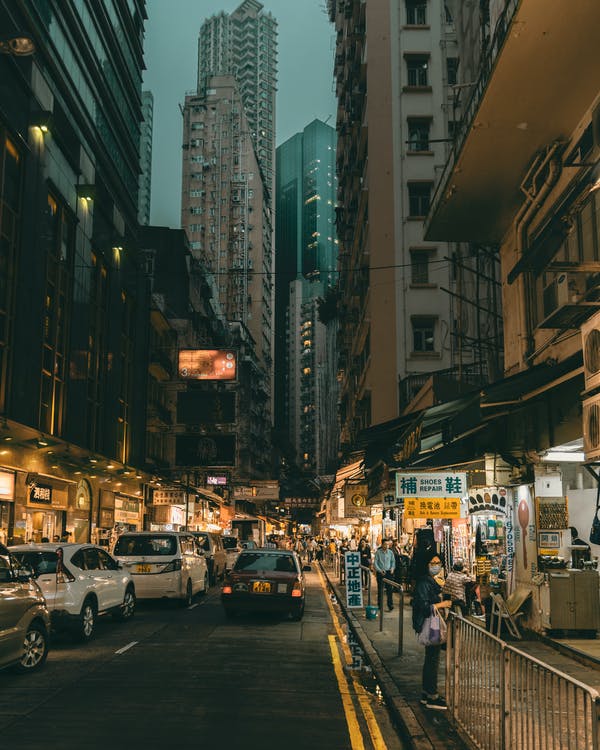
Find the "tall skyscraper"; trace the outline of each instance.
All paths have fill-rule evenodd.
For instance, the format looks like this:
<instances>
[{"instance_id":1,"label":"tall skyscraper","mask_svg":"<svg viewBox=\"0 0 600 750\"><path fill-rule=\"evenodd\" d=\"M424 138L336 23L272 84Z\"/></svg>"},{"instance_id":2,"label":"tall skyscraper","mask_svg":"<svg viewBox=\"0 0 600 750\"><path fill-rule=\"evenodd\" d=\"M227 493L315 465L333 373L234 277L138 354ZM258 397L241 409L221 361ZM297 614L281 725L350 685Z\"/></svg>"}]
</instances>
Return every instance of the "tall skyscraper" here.
<instances>
[{"instance_id":1,"label":"tall skyscraper","mask_svg":"<svg viewBox=\"0 0 600 750\"><path fill-rule=\"evenodd\" d=\"M143 120L140 125L141 129L140 138L140 167L138 205L138 218L140 225L145 226L150 223L151 196L152 148L153 126L153 112L154 102L152 93L148 91L142 91L142 112Z\"/></svg>"},{"instance_id":2,"label":"tall skyscraper","mask_svg":"<svg viewBox=\"0 0 600 750\"><path fill-rule=\"evenodd\" d=\"M277 217L276 240L277 271L275 369L276 427L278 434L285 437L292 449L296 463L304 470L319 474L328 472L337 455L335 320L324 322L319 313L321 302L336 282L337 242L334 226L336 189L335 164L335 130L319 120L315 120L277 149L276 168L276 197Z\"/></svg>"},{"instance_id":3,"label":"tall skyscraper","mask_svg":"<svg viewBox=\"0 0 600 750\"><path fill-rule=\"evenodd\" d=\"M200 30L198 54L198 95L204 95L212 76L231 75L235 77L241 95L249 129L254 143L257 156L270 194L273 188L275 147L275 109L277 66L277 22L271 14L263 11L263 5L255 0L245 0L231 15L224 12L212 16L203 23Z\"/></svg>"},{"instance_id":4,"label":"tall skyscraper","mask_svg":"<svg viewBox=\"0 0 600 750\"><path fill-rule=\"evenodd\" d=\"M182 228L186 230L193 256L202 261L214 278L221 307L228 321L239 321L246 326L254 339L256 353L270 379L273 340L272 325L274 292L271 211L265 196L266 192L235 80L232 76L216 76L209 79L210 86L201 94L186 97L184 109L182 215Z\"/></svg>"}]
</instances>

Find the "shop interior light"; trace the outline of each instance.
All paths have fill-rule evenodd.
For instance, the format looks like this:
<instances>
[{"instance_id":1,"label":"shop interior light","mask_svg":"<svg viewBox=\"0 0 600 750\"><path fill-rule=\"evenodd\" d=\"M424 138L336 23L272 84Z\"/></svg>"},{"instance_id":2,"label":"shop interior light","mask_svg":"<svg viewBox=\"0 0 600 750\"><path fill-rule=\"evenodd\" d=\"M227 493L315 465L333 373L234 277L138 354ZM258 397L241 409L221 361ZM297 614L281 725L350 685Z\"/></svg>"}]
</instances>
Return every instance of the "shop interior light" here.
<instances>
[{"instance_id":1,"label":"shop interior light","mask_svg":"<svg viewBox=\"0 0 600 750\"><path fill-rule=\"evenodd\" d=\"M109 463L108 465L107 463L107 469L112 469L114 468L114 464L113 463Z\"/></svg>"},{"instance_id":2,"label":"shop interior light","mask_svg":"<svg viewBox=\"0 0 600 750\"><path fill-rule=\"evenodd\" d=\"M543 454L541 461L550 463L569 462L575 462L582 463L585 459L585 455L583 451L566 451L550 450Z\"/></svg>"},{"instance_id":3,"label":"shop interior light","mask_svg":"<svg viewBox=\"0 0 600 750\"><path fill-rule=\"evenodd\" d=\"M95 185L87 184L80 184L76 186L76 190L78 197L86 202L92 202L95 198L96 190Z\"/></svg>"},{"instance_id":4,"label":"shop interior light","mask_svg":"<svg viewBox=\"0 0 600 750\"><path fill-rule=\"evenodd\" d=\"M46 447L50 444L42 437L38 439L37 442L38 447Z\"/></svg>"},{"instance_id":5,"label":"shop interior light","mask_svg":"<svg viewBox=\"0 0 600 750\"><path fill-rule=\"evenodd\" d=\"M43 134L47 133L51 130L53 113L49 110L41 110L34 113L31 119L31 126L39 129Z\"/></svg>"}]
</instances>

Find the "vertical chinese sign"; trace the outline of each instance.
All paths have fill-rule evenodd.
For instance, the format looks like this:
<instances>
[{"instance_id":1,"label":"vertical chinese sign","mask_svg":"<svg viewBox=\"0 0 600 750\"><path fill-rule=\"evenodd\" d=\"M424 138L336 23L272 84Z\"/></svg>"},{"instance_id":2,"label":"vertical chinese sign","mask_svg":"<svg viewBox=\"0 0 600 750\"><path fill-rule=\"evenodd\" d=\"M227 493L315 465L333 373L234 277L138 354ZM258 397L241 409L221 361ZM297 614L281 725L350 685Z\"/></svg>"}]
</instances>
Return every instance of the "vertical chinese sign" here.
<instances>
[{"instance_id":1,"label":"vertical chinese sign","mask_svg":"<svg viewBox=\"0 0 600 750\"><path fill-rule=\"evenodd\" d=\"M360 563L360 555L355 551L347 551L345 555L346 596L346 606L349 608L363 608L363 598Z\"/></svg>"}]
</instances>

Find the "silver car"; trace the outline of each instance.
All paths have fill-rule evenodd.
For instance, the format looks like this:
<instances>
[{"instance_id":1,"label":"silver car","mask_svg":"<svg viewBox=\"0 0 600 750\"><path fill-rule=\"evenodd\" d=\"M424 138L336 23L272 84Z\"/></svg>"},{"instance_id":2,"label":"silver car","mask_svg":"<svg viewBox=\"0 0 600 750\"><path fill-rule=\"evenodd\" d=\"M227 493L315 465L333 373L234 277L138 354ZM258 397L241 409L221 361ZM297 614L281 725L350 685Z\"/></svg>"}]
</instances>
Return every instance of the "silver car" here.
<instances>
[{"instance_id":1,"label":"silver car","mask_svg":"<svg viewBox=\"0 0 600 750\"><path fill-rule=\"evenodd\" d=\"M12 665L20 672L30 672L42 666L46 659L48 648L49 616L44 597L40 589L32 578L32 572L18 567L7 548L0 544L0 668Z\"/></svg>"}]
</instances>

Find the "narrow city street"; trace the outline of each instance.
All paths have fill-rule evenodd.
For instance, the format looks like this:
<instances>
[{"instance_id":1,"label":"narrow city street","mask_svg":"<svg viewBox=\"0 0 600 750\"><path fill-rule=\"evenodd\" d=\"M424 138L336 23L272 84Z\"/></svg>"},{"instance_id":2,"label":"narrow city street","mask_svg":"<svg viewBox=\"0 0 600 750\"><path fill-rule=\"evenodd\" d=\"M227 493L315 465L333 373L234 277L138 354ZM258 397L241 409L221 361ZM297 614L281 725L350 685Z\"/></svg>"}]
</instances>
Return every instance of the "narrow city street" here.
<instances>
[{"instance_id":1,"label":"narrow city street","mask_svg":"<svg viewBox=\"0 0 600 750\"><path fill-rule=\"evenodd\" d=\"M242 615L227 621L221 606L219 586L213 587L205 598L197 597L191 607L184 610L169 602L142 603L132 621L123 625L108 618L101 619L95 639L87 645L75 644L63 635L55 638L45 667L37 673L23 677L6 670L0 674L0 731L2 746L28 750L44 746L60 748L173 748L179 746L226 747L303 748L399 750L403 747L378 696L368 692L344 669L348 653L341 627L326 594L320 572L314 566L308 577L306 614L300 623L274 616Z\"/></svg>"}]
</instances>

